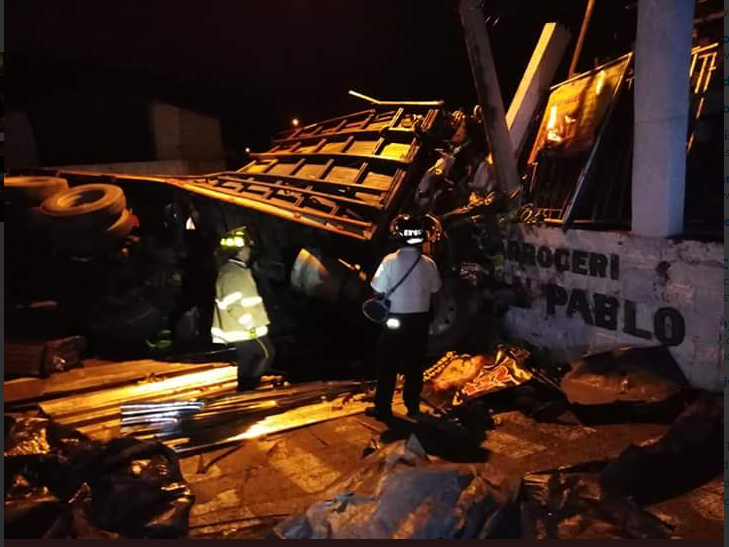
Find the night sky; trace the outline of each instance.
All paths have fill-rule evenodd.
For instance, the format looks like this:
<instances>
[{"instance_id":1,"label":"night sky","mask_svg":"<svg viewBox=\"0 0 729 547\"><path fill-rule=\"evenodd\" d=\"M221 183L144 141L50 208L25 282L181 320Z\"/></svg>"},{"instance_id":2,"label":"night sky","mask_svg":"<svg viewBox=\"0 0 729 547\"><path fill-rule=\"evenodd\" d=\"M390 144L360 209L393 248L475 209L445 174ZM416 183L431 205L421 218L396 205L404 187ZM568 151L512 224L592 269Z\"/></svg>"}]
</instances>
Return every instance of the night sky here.
<instances>
[{"instance_id":1,"label":"night sky","mask_svg":"<svg viewBox=\"0 0 729 547\"><path fill-rule=\"evenodd\" d=\"M413 0L219 1L182 7L182 3L148 1L128 7L119 3L72 0L55 3L28 0L8 5L9 35L7 108L41 111L56 130L67 134L74 129L68 114L52 122L54 108L39 108L50 97L65 96L71 112L91 95L115 93L144 100L155 98L221 115L227 149L264 148L273 132L285 127L294 115L306 123L360 109L365 104L346 95L349 88L383 99L445 99L449 107L472 107L476 99L455 0ZM545 21L562 21L573 32L573 48L587 0L532 0L486 1L484 11L489 18L490 36L506 105L510 101ZM630 49L636 10L627 7L634 1L599 2L581 68L591 68L594 55L615 55Z\"/></svg>"}]
</instances>

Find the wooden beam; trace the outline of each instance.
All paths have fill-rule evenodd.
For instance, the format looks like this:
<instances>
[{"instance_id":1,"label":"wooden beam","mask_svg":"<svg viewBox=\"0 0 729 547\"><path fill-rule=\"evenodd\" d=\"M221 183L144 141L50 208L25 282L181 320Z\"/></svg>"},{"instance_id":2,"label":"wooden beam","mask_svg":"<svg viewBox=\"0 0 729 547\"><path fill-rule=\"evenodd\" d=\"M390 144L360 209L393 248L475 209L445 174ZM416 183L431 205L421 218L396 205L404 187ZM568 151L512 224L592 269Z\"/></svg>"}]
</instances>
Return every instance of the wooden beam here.
<instances>
[{"instance_id":1,"label":"wooden beam","mask_svg":"<svg viewBox=\"0 0 729 547\"><path fill-rule=\"evenodd\" d=\"M88 360L83 362L83 367L54 375L47 379L33 378L26 378L4 382L4 402L6 406L10 404L26 404L36 402L41 399L46 400L85 392L114 387L143 380L148 377L166 378L218 367L229 366L227 362L218 362L197 364L183 363L169 363L149 360L101 363L94 360Z\"/></svg>"},{"instance_id":2,"label":"wooden beam","mask_svg":"<svg viewBox=\"0 0 729 547\"><path fill-rule=\"evenodd\" d=\"M204 389L235 381L237 369L234 365L225 367L213 368L173 377L157 382L149 382L109 389L42 402L39 406L44 413L63 424L74 424L86 420L86 415L93 414L102 414L108 409L119 413L119 404L140 401L155 401L161 397L182 395L192 391L196 393L203 393Z\"/></svg>"},{"instance_id":3,"label":"wooden beam","mask_svg":"<svg viewBox=\"0 0 729 547\"><path fill-rule=\"evenodd\" d=\"M519 180L515 155L505 116L503 102L480 0L460 0L459 9L473 76L482 113L483 124L491 151L499 183L504 190L512 191L518 188Z\"/></svg>"}]
</instances>

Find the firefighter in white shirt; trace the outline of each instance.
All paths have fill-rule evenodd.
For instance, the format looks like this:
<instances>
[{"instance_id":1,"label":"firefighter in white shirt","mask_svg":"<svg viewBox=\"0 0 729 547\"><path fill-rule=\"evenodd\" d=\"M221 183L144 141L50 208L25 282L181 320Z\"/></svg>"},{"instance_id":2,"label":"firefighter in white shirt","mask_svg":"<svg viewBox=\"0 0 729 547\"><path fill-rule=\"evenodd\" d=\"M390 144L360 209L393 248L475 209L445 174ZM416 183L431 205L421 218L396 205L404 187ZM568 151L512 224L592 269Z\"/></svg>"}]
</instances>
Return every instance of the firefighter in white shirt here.
<instances>
[{"instance_id":1,"label":"firefighter in white shirt","mask_svg":"<svg viewBox=\"0 0 729 547\"><path fill-rule=\"evenodd\" d=\"M267 335L270 322L263 300L260 295L250 268L254 244L245 227L227 233L220 241L222 251L233 254L219 270L216 283L215 307L211 332L214 343L231 344L235 345L238 358L238 390L241 391L255 386L262 375L270 372L275 353L273 345Z\"/></svg>"},{"instance_id":2,"label":"firefighter in white shirt","mask_svg":"<svg viewBox=\"0 0 729 547\"><path fill-rule=\"evenodd\" d=\"M391 406L397 374L401 370L405 376L404 399L408 415L414 418L419 412L420 398L423 382L422 376L431 317L430 311L433 298L442 286L438 269L434 261L421 253L421 247L425 240L426 230L422 219L401 215L394 224L394 231L400 242L401 248L383 259L371 283L372 287L377 294L384 294L400 283L390 297L390 313L384 326L377 348L377 386L374 408L367 409L366 413L379 419L387 419L392 415Z\"/></svg>"}]
</instances>

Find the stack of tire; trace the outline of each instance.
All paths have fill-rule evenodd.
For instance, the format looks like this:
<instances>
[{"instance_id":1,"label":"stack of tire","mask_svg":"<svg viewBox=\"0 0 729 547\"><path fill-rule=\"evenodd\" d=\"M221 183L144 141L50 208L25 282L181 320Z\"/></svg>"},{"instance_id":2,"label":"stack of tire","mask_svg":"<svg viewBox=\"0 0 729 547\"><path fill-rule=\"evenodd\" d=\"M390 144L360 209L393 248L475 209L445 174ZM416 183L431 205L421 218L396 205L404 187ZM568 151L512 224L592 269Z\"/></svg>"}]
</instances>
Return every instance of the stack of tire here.
<instances>
[{"instance_id":1,"label":"stack of tire","mask_svg":"<svg viewBox=\"0 0 729 547\"><path fill-rule=\"evenodd\" d=\"M117 247L134 227L133 216L127 208L126 198L121 188L108 184L88 184L69 188L66 179L52 177L5 177L5 191L12 192L18 199L13 201L28 208L28 214L32 220L44 223L47 227L53 244L60 250L72 253L88 254Z\"/></svg>"},{"instance_id":2,"label":"stack of tire","mask_svg":"<svg viewBox=\"0 0 729 547\"><path fill-rule=\"evenodd\" d=\"M5 176L4 181L4 198L11 208L11 212L16 213L22 212L34 220L40 220L38 216L41 203L54 194L68 189L68 182L64 179L55 177L37 176Z\"/></svg>"}]
</instances>

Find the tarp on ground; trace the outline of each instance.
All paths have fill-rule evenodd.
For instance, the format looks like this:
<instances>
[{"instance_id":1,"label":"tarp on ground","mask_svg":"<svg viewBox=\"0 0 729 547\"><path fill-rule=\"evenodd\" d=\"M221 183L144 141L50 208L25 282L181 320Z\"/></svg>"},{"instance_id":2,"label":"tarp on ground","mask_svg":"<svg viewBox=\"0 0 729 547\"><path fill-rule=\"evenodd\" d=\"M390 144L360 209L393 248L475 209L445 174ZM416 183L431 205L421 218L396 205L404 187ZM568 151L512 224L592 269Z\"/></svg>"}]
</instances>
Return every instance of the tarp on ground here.
<instances>
[{"instance_id":1,"label":"tarp on ground","mask_svg":"<svg viewBox=\"0 0 729 547\"><path fill-rule=\"evenodd\" d=\"M642 505L659 502L693 490L720 474L724 447L723 430L723 405L721 396L704 393L683 412L660 439L640 446L630 446L616 458L609 461L591 462L568 468L528 474L524 477L520 497L521 524L523 537L537 539L612 538L635 539L655 539L671 537L673 532L670 526L643 509Z\"/></svg>"},{"instance_id":2,"label":"tarp on ground","mask_svg":"<svg viewBox=\"0 0 729 547\"><path fill-rule=\"evenodd\" d=\"M630 499L611 495L605 492L596 474L565 469L549 472L528 474L524 477L520 499L520 509L522 537L528 539L662 539L671 537L671 530L666 524L643 509Z\"/></svg>"},{"instance_id":3,"label":"tarp on ground","mask_svg":"<svg viewBox=\"0 0 729 547\"><path fill-rule=\"evenodd\" d=\"M641 446L630 446L602 470L600 476L601 482L612 494L628 496L640 503L651 503L670 498L698 487L720 474L726 448L724 444L724 408L722 395L703 393L678 417L663 436L655 442L645 444Z\"/></svg>"},{"instance_id":4,"label":"tarp on ground","mask_svg":"<svg viewBox=\"0 0 729 547\"><path fill-rule=\"evenodd\" d=\"M398 442L365 458L362 470L333 489L334 494L311 506L304 515L288 520L277 527L274 534L285 539L449 539L486 537L498 522L504 508L514 501L519 482L500 473L486 464L461 465L439 464L429 461L418 441L412 436L407 442Z\"/></svg>"}]
</instances>

